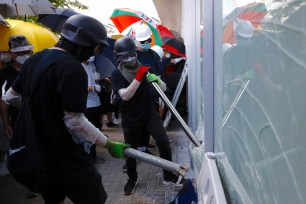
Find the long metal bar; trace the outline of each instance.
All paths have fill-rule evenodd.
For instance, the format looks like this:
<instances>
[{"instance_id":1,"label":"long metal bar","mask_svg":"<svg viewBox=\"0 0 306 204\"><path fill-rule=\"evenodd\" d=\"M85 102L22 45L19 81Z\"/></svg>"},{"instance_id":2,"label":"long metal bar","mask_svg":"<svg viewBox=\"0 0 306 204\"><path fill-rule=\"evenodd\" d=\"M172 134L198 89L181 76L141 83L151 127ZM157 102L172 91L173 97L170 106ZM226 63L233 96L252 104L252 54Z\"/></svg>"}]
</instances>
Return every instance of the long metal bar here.
<instances>
[{"instance_id":1,"label":"long metal bar","mask_svg":"<svg viewBox=\"0 0 306 204\"><path fill-rule=\"evenodd\" d=\"M150 164L161 168L172 172L174 173L178 173L180 175L184 177L189 169L189 164L185 163L181 164L179 164L163 159L159 157L142 152L135 149L130 148L126 148L124 151L124 154L128 157L129 157L143 161Z\"/></svg>"},{"instance_id":2,"label":"long metal bar","mask_svg":"<svg viewBox=\"0 0 306 204\"><path fill-rule=\"evenodd\" d=\"M250 81L251 80L246 80L248 81L244 82L242 86L238 92L233 102L230 107L230 108L225 115L222 121L222 123L221 127L223 127L226 123L231 114L241 97L248 85Z\"/></svg>"},{"instance_id":3,"label":"long metal bar","mask_svg":"<svg viewBox=\"0 0 306 204\"><path fill-rule=\"evenodd\" d=\"M169 109L175 117L178 120L184 131L196 147L200 147L200 142L198 141L197 140L192 132L187 125L183 119L174 107L162 90L161 90L159 86L156 82L151 82L152 85L158 93L161 98L167 105Z\"/></svg>"},{"instance_id":4,"label":"long metal bar","mask_svg":"<svg viewBox=\"0 0 306 204\"><path fill-rule=\"evenodd\" d=\"M174 94L171 102L174 107L175 107L181 94L183 88L186 80L186 78L188 74L188 66L189 65L185 64L183 71L182 71L180 79L177 87ZM172 113L168 111L164 120L163 125L165 129L166 129L170 122L172 115Z\"/></svg>"}]
</instances>

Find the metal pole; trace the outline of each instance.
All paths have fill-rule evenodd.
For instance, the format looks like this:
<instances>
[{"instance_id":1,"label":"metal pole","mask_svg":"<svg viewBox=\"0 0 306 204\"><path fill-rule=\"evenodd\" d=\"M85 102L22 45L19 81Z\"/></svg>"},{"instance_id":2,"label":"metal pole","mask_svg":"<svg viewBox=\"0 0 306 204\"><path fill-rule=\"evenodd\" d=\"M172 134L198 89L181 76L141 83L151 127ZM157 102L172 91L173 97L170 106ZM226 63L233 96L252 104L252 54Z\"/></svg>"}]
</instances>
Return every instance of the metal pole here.
<instances>
[{"instance_id":1,"label":"metal pole","mask_svg":"<svg viewBox=\"0 0 306 204\"><path fill-rule=\"evenodd\" d=\"M126 148L124 151L124 154L128 157L129 157L143 161L150 164L161 168L172 172L174 173L178 173L180 175L184 177L189 169L189 164L185 163L181 164L179 164L163 159L159 157L142 152L135 149L130 148Z\"/></svg>"},{"instance_id":2,"label":"metal pole","mask_svg":"<svg viewBox=\"0 0 306 204\"><path fill-rule=\"evenodd\" d=\"M172 104L164 93L160 88L156 82L151 82L152 85L158 93L161 98L167 105L169 109L175 117L179 122L183 128L184 131L196 147L200 147L201 146L200 142L198 142L194 135L189 128L183 119L177 111L173 106Z\"/></svg>"},{"instance_id":3,"label":"metal pole","mask_svg":"<svg viewBox=\"0 0 306 204\"><path fill-rule=\"evenodd\" d=\"M177 103L183 88L186 80L186 78L188 74L188 64L187 66L186 62L183 70L181 74L181 76L179 82L172 99L171 104L175 107ZM165 130L170 122L172 116L171 112L167 112L167 114L164 120L163 125Z\"/></svg>"}]
</instances>

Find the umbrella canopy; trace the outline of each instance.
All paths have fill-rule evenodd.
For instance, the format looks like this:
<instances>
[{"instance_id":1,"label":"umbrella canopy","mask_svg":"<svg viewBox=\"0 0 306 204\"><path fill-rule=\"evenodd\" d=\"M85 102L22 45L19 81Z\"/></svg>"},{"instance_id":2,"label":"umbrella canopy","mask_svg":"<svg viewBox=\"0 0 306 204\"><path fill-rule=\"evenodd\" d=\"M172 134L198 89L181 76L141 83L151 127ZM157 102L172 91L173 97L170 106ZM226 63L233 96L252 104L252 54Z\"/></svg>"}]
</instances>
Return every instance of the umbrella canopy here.
<instances>
[{"instance_id":1,"label":"umbrella canopy","mask_svg":"<svg viewBox=\"0 0 306 204\"><path fill-rule=\"evenodd\" d=\"M17 17L24 15L35 16L39 12L50 12L48 13L54 12L55 7L52 3L47 0L0 0L0 14L4 17L19 16Z\"/></svg>"},{"instance_id":2,"label":"umbrella canopy","mask_svg":"<svg viewBox=\"0 0 306 204\"><path fill-rule=\"evenodd\" d=\"M34 47L33 51L35 52L39 51L43 49L52 47L58 40L58 38L54 33L47 29L43 27L36 24L19 20L6 19L6 20L10 25L10 27L6 27L2 26L0 28L0 50L2 51L6 51L9 49L8 45L9 37L12 35L20 34L25 36Z\"/></svg>"},{"instance_id":3,"label":"umbrella canopy","mask_svg":"<svg viewBox=\"0 0 306 204\"><path fill-rule=\"evenodd\" d=\"M109 46L104 47L103 52L102 52L95 56L95 62L96 70L99 74L100 72L100 77L101 79L105 78L110 77L112 72L118 65L118 64L115 59L114 50L114 44L116 40L111 38L108 38L107 41L108 42L110 46L108 47Z\"/></svg>"},{"instance_id":4,"label":"umbrella canopy","mask_svg":"<svg viewBox=\"0 0 306 204\"><path fill-rule=\"evenodd\" d=\"M118 9L114 9L114 10L110 18L120 33L122 32L129 27L136 23L143 23L147 24L150 28L153 36L152 39L156 45L162 45L162 40L160 35L157 29L157 25L155 21L151 18L150 18L141 11L137 11L126 8L120 8Z\"/></svg>"},{"instance_id":5,"label":"umbrella canopy","mask_svg":"<svg viewBox=\"0 0 306 204\"><path fill-rule=\"evenodd\" d=\"M63 24L64 24L67 19L73 15L77 14L79 13L69 9L55 9L55 13L38 13L38 21L46 26L55 32L60 32Z\"/></svg>"},{"instance_id":6,"label":"umbrella canopy","mask_svg":"<svg viewBox=\"0 0 306 204\"><path fill-rule=\"evenodd\" d=\"M170 39L165 42L164 43L161 47L166 50L167 50L173 54L174 54L181 57L186 57L185 52L185 46L183 42L176 38L172 38Z\"/></svg>"},{"instance_id":7,"label":"umbrella canopy","mask_svg":"<svg viewBox=\"0 0 306 204\"><path fill-rule=\"evenodd\" d=\"M251 3L242 7L238 7L235 9L228 15L223 19L223 43L235 44L236 40L236 39L234 31L234 22L240 20L244 20L248 21L252 24L254 28L257 28L260 23L266 15L268 12L264 3Z\"/></svg>"}]
</instances>

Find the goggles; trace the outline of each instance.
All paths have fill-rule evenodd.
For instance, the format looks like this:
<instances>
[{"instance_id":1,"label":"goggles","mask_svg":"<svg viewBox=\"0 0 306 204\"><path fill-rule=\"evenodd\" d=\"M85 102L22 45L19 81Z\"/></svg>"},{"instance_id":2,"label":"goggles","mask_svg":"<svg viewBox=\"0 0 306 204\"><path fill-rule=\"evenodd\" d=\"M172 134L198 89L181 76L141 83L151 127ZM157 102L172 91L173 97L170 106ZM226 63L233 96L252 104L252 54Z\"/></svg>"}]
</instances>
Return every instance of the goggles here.
<instances>
[{"instance_id":1,"label":"goggles","mask_svg":"<svg viewBox=\"0 0 306 204\"><path fill-rule=\"evenodd\" d=\"M131 54L127 54L123 55L120 56L120 61L123 62L128 62L134 60L136 57L137 59L137 54L135 53Z\"/></svg>"},{"instance_id":2,"label":"goggles","mask_svg":"<svg viewBox=\"0 0 306 204\"><path fill-rule=\"evenodd\" d=\"M149 39L142 41L140 41L140 44L151 44L152 42L152 38L149 38Z\"/></svg>"}]
</instances>

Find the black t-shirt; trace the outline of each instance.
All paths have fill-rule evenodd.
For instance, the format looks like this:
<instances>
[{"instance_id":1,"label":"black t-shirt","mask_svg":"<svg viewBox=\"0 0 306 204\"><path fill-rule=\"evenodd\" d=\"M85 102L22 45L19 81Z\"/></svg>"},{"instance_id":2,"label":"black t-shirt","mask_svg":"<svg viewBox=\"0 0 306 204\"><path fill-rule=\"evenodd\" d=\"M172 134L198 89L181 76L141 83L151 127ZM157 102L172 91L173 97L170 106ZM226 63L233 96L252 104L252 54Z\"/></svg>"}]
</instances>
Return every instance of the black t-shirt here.
<instances>
[{"instance_id":1,"label":"black t-shirt","mask_svg":"<svg viewBox=\"0 0 306 204\"><path fill-rule=\"evenodd\" d=\"M155 112L154 106L150 97L150 84L144 79L143 79L134 96L128 101L124 101L123 105L122 106L122 126L125 127L130 127L138 125L144 124L149 116L151 115L154 110ZM116 93L120 89L128 87L130 84L121 73L120 70L117 69L112 72L112 88ZM154 72L153 71L149 69L148 71Z\"/></svg>"},{"instance_id":2,"label":"black t-shirt","mask_svg":"<svg viewBox=\"0 0 306 204\"><path fill-rule=\"evenodd\" d=\"M77 144L73 141L71 136L65 126L63 119L63 111L65 110L70 112L85 113L86 109L87 95L87 75L82 66L70 53L63 51L52 49L46 49L31 56L25 63L20 76L13 85L13 89L21 94L25 98L25 87L26 81L31 79L31 83L37 79L39 69L48 66L48 67L38 79L39 83L35 91L30 103L35 124L38 128L37 130L43 145L43 149L47 157L53 168L72 168L87 165L91 162L91 156L84 151L83 145Z\"/></svg>"},{"instance_id":3,"label":"black t-shirt","mask_svg":"<svg viewBox=\"0 0 306 204\"><path fill-rule=\"evenodd\" d=\"M0 70L0 85L2 89L2 85L7 81L5 88L6 91L10 88L15 80L19 74L19 70L18 72L12 65L12 63L9 64L1 69ZM9 114L11 118L11 125L14 126L19 110L16 108L12 106L9 106ZM1 90L0 96L2 97L2 92Z\"/></svg>"}]
</instances>

